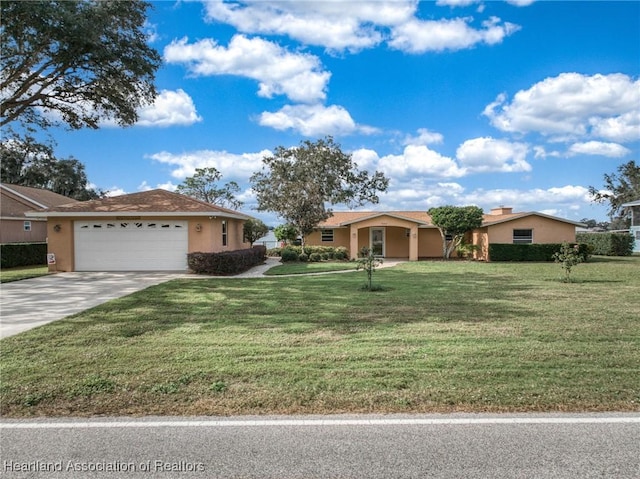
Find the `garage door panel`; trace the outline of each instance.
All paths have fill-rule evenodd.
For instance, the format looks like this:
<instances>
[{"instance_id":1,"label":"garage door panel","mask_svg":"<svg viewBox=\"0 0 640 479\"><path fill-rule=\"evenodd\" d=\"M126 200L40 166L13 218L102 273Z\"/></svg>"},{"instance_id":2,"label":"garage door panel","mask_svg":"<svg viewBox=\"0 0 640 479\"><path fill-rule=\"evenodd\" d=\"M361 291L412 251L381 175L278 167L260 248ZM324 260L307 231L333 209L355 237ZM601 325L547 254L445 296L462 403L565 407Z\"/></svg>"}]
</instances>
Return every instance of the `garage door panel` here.
<instances>
[{"instance_id":1,"label":"garage door panel","mask_svg":"<svg viewBox=\"0 0 640 479\"><path fill-rule=\"evenodd\" d=\"M74 226L75 236L75 262L77 271L108 271L183 270L187 269L188 232L187 221L93 221L91 222L76 222Z\"/></svg>"}]
</instances>

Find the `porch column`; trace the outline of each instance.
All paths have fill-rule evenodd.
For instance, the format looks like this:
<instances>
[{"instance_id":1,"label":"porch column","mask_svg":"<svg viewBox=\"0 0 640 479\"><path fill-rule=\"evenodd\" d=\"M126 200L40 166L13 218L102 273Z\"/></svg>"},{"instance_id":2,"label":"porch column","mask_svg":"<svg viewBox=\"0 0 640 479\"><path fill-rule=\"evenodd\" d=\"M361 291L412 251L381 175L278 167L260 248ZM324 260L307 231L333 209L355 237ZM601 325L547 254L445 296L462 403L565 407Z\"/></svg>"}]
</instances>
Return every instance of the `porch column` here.
<instances>
[{"instance_id":1,"label":"porch column","mask_svg":"<svg viewBox=\"0 0 640 479\"><path fill-rule=\"evenodd\" d=\"M410 229L409 253L409 261L418 261L418 225L413 225Z\"/></svg>"},{"instance_id":2,"label":"porch column","mask_svg":"<svg viewBox=\"0 0 640 479\"><path fill-rule=\"evenodd\" d=\"M352 224L350 227L350 259L358 259L358 227Z\"/></svg>"}]
</instances>

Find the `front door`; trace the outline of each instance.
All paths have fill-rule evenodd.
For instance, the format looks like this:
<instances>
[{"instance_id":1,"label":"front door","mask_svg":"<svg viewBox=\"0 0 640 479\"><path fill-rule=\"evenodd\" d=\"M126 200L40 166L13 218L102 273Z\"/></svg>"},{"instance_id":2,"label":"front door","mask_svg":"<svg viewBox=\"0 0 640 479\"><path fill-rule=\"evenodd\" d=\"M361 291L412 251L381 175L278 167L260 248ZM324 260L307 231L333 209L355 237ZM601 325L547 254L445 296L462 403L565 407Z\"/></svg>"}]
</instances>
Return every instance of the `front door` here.
<instances>
[{"instance_id":1,"label":"front door","mask_svg":"<svg viewBox=\"0 0 640 479\"><path fill-rule=\"evenodd\" d=\"M384 246L385 228L370 228L370 247L372 252L374 256L378 256L383 257L385 256L385 244Z\"/></svg>"}]
</instances>

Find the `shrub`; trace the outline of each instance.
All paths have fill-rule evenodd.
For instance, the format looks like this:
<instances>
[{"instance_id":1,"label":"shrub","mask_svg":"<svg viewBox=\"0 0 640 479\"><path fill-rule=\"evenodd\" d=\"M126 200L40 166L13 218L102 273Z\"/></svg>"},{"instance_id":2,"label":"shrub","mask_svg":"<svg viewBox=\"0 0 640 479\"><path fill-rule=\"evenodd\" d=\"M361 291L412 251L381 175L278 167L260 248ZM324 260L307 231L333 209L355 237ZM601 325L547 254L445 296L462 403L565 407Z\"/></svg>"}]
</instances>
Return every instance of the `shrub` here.
<instances>
[{"instance_id":1,"label":"shrub","mask_svg":"<svg viewBox=\"0 0 640 479\"><path fill-rule=\"evenodd\" d=\"M318 262L322 261L323 258L321 253L314 252L309 255L309 260L312 262Z\"/></svg>"},{"instance_id":2,"label":"shrub","mask_svg":"<svg viewBox=\"0 0 640 479\"><path fill-rule=\"evenodd\" d=\"M494 243L489 245L489 257L491 261L554 261L554 253L561 249L562 244L558 243L534 244L498 244ZM578 252L583 261L587 261L590 255L590 249L588 245L584 244L578 244ZM575 246L574 242L571 246Z\"/></svg>"},{"instance_id":3,"label":"shrub","mask_svg":"<svg viewBox=\"0 0 640 479\"><path fill-rule=\"evenodd\" d=\"M37 265L46 265L47 243L13 243L11 244L4 244L0 246L0 267L4 269L13 267Z\"/></svg>"},{"instance_id":4,"label":"shrub","mask_svg":"<svg viewBox=\"0 0 640 479\"><path fill-rule=\"evenodd\" d=\"M590 245L593 249L593 254L611 256L630 256L633 252L634 239L632 235L624 233L577 233L576 238L580 243L584 243Z\"/></svg>"},{"instance_id":5,"label":"shrub","mask_svg":"<svg viewBox=\"0 0 640 479\"><path fill-rule=\"evenodd\" d=\"M338 260L345 260L348 256L348 251L345 247L316 246L304 246L305 253L310 259L312 255L317 254L321 255L321 261L333 259ZM299 246L289 245L283 248L270 248L267 253L270 256L283 257L283 261L297 261L300 254L302 254L302 248ZM296 255L294 259L292 253L293 251ZM284 259L284 257L289 257L293 259ZM289 252L284 253L285 249Z\"/></svg>"},{"instance_id":6,"label":"shrub","mask_svg":"<svg viewBox=\"0 0 640 479\"><path fill-rule=\"evenodd\" d=\"M281 257L283 262L291 262L298 261L299 259L299 254L294 248L286 247L288 248L283 248L281 251Z\"/></svg>"},{"instance_id":7,"label":"shrub","mask_svg":"<svg viewBox=\"0 0 640 479\"><path fill-rule=\"evenodd\" d=\"M303 262L307 262L309 258L309 256L307 254L303 253L298 256L299 261Z\"/></svg>"},{"instance_id":8,"label":"shrub","mask_svg":"<svg viewBox=\"0 0 640 479\"><path fill-rule=\"evenodd\" d=\"M573 246L566 242L563 242L561 246L560 250L553 254L554 262L560 263L565 272L564 282L571 282L570 274L573 266L574 266L584 261L580 253L578 244L574 244Z\"/></svg>"},{"instance_id":9,"label":"shrub","mask_svg":"<svg viewBox=\"0 0 640 479\"><path fill-rule=\"evenodd\" d=\"M378 267L382 264L383 260L373 255L373 251L366 247L363 247L360 252L360 259L357 260L357 270L363 269L367 274L367 282L363 288L369 291L375 291L380 289L374 287L372 280L374 271Z\"/></svg>"},{"instance_id":10,"label":"shrub","mask_svg":"<svg viewBox=\"0 0 640 479\"><path fill-rule=\"evenodd\" d=\"M232 275L241 273L256 265L263 263L265 259L266 249L263 245L257 245L252 248L218 253L209 253L197 252L188 254L188 264L190 269L196 273L201 274L224 275Z\"/></svg>"}]
</instances>

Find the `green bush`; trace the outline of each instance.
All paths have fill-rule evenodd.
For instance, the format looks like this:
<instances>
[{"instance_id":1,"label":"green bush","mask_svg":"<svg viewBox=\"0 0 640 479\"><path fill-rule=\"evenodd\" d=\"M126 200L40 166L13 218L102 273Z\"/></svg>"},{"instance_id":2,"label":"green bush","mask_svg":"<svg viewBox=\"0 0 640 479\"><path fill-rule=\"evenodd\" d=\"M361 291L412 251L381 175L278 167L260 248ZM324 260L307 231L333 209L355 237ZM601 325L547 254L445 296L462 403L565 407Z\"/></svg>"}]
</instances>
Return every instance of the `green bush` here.
<instances>
[{"instance_id":1,"label":"green bush","mask_svg":"<svg viewBox=\"0 0 640 479\"><path fill-rule=\"evenodd\" d=\"M305 253L303 253L298 256L299 261L303 262L307 262L309 260L309 256Z\"/></svg>"},{"instance_id":2,"label":"green bush","mask_svg":"<svg viewBox=\"0 0 640 479\"><path fill-rule=\"evenodd\" d=\"M332 259L341 260L348 258L348 251L345 247L313 246L305 246L304 251L311 261L323 261ZM302 247L300 246L289 245L283 248L270 248L267 253L270 256L281 257L283 262L294 261L298 261L299 257L302 253ZM321 260L313 259L318 257L312 255L320 255ZM302 261L306 261L303 256Z\"/></svg>"},{"instance_id":3,"label":"green bush","mask_svg":"<svg viewBox=\"0 0 640 479\"><path fill-rule=\"evenodd\" d=\"M576 237L577 241L590 245L593 249L593 254L611 256L630 256L633 252L634 239L632 235L625 233L577 233Z\"/></svg>"},{"instance_id":4,"label":"green bush","mask_svg":"<svg viewBox=\"0 0 640 479\"><path fill-rule=\"evenodd\" d=\"M309 255L309 260L312 262L319 262L323 260L322 254L320 253L314 252Z\"/></svg>"},{"instance_id":5,"label":"green bush","mask_svg":"<svg viewBox=\"0 0 640 479\"><path fill-rule=\"evenodd\" d=\"M196 273L200 274L223 275L232 275L241 273L256 265L263 263L266 255L266 248L262 245L257 245L252 248L218 253L209 253L197 252L188 254L188 264L190 269Z\"/></svg>"},{"instance_id":6,"label":"green bush","mask_svg":"<svg viewBox=\"0 0 640 479\"><path fill-rule=\"evenodd\" d=\"M7 268L36 265L46 265L47 243L14 243L0 245L0 268Z\"/></svg>"},{"instance_id":7,"label":"green bush","mask_svg":"<svg viewBox=\"0 0 640 479\"><path fill-rule=\"evenodd\" d=\"M282 259L283 262L294 262L299 260L299 252L296 251L295 248L288 247L281 249L281 253L280 255Z\"/></svg>"},{"instance_id":8,"label":"green bush","mask_svg":"<svg viewBox=\"0 0 640 479\"><path fill-rule=\"evenodd\" d=\"M533 244L494 244L489 244L489 257L491 261L554 261L554 254L560 250L563 244L559 243ZM578 252L583 261L587 261L590 256L590 249L588 245L580 243Z\"/></svg>"}]
</instances>

